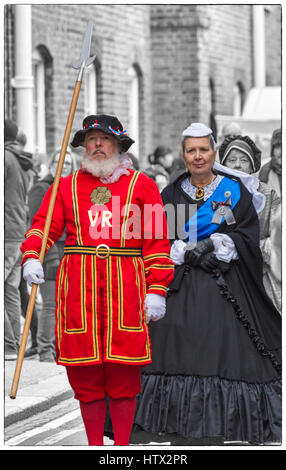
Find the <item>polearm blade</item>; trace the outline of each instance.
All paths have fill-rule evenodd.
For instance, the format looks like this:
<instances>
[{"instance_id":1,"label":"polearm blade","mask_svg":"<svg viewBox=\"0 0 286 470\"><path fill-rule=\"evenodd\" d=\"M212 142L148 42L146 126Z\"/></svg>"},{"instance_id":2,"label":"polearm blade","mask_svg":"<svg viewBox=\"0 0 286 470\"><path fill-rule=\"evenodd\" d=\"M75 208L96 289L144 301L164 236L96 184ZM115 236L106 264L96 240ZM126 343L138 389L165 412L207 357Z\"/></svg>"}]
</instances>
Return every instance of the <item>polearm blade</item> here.
<instances>
[{"instance_id":1,"label":"polearm blade","mask_svg":"<svg viewBox=\"0 0 286 470\"><path fill-rule=\"evenodd\" d=\"M66 125L65 131L62 143L60 155L52 190L44 228L41 248L39 256L39 260L43 264L53 213L59 184L65 157L75 113L82 81L83 71L86 66L90 65L95 58L95 56L89 58L93 23L90 19L85 35L81 55L79 61L72 66L75 68L81 68L75 86ZM10 393L10 398L15 400L26 346L33 312L35 303L38 285L33 283L30 295L20 346Z\"/></svg>"},{"instance_id":2,"label":"polearm blade","mask_svg":"<svg viewBox=\"0 0 286 470\"><path fill-rule=\"evenodd\" d=\"M82 49L81 54L79 61L72 63L72 67L76 69L80 69L80 70L77 81L81 81L84 68L85 67L89 66L94 60L96 56L96 55L89 57L90 51L91 40L92 36L93 22L92 20L89 20L86 32L85 33Z\"/></svg>"}]
</instances>

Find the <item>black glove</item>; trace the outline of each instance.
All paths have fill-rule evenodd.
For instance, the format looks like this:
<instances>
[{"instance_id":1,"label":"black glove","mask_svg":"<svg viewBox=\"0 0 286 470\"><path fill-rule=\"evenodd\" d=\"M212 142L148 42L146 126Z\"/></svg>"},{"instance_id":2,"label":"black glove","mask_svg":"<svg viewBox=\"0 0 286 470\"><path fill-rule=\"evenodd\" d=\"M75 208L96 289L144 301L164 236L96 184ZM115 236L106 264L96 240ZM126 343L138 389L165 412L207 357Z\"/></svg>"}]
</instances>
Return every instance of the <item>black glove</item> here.
<instances>
[{"instance_id":1,"label":"black glove","mask_svg":"<svg viewBox=\"0 0 286 470\"><path fill-rule=\"evenodd\" d=\"M227 273L230 269L232 265L233 264L229 263L223 261L219 261L219 266L218 266L220 271L223 273Z\"/></svg>"},{"instance_id":2,"label":"black glove","mask_svg":"<svg viewBox=\"0 0 286 470\"><path fill-rule=\"evenodd\" d=\"M198 265L203 255L207 253L211 252L214 250L214 246L212 241L210 238L206 238L206 239L199 241L194 249L190 250L186 250L185 256L184 257L184 261L185 263L190 265L190 266L194 267Z\"/></svg>"},{"instance_id":3,"label":"black glove","mask_svg":"<svg viewBox=\"0 0 286 470\"><path fill-rule=\"evenodd\" d=\"M219 261L212 251L202 256L201 260L199 262L198 266L202 268L204 271L209 272L213 271L218 265L219 263Z\"/></svg>"}]
</instances>

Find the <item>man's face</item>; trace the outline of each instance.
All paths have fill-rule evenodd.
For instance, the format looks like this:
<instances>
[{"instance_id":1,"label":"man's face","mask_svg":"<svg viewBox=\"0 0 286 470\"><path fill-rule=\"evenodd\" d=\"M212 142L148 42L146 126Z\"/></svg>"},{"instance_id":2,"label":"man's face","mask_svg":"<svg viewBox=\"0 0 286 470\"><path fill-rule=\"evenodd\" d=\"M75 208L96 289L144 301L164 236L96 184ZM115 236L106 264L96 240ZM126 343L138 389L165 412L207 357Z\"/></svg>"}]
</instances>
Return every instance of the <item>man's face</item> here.
<instances>
[{"instance_id":1,"label":"man's face","mask_svg":"<svg viewBox=\"0 0 286 470\"><path fill-rule=\"evenodd\" d=\"M96 161L101 161L109 159L114 153L118 151L116 139L112 136L105 133L99 130L92 130L87 133L84 141L84 145L86 149L86 154L93 157Z\"/></svg>"},{"instance_id":2,"label":"man's face","mask_svg":"<svg viewBox=\"0 0 286 470\"><path fill-rule=\"evenodd\" d=\"M183 152L183 157L187 168L192 175L196 176L200 176L207 175L211 173L211 169L215 161L216 155L216 151L212 147L211 143L208 137L192 137L186 139Z\"/></svg>"},{"instance_id":3,"label":"man's face","mask_svg":"<svg viewBox=\"0 0 286 470\"><path fill-rule=\"evenodd\" d=\"M238 170L246 173L251 174L253 171L251 162L248 156L243 152L237 149L232 149L228 155L224 162L224 165L229 168L232 169Z\"/></svg>"}]
</instances>

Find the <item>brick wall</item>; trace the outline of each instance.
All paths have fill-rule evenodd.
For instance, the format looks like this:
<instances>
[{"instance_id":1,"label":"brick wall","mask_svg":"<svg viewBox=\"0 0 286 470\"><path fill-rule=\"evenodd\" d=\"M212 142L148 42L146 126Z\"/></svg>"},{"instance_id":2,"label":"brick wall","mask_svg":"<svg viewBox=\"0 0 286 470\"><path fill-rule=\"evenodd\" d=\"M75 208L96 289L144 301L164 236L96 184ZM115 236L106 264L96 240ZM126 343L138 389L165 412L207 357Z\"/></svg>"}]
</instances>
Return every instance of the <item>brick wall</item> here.
<instances>
[{"instance_id":1,"label":"brick wall","mask_svg":"<svg viewBox=\"0 0 286 470\"><path fill-rule=\"evenodd\" d=\"M71 67L71 63L79 59L84 34L89 18L94 21L93 37L91 45L91 54L96 54L101 67L101 91L98 111L117 115L121 121L124 127L128 129L128 96L129 88L127 71L135 62L142 73L141 108L140 133L140 154L142 159L150 150L150 118L151 106L150 99L151 93L149 35L149 8L141 5L33 5L32 9L33 21L33 48L43 45L47 48L53 60L53 71L52 90L47 106L53 106L53 112L49 114L48 128L53 129L54 137L52 142L50 135L50 146L60 145L76 78L78 72ZM72 132L81 126L84 115L84 89L85 83L83 78L82 91L80 95Z\"/></svg>"},{"instance_id":2,"label":"brick wall","mask_svg":"<svg viewBox=\"0 0 286 470\"><path fill-rule=\"evenodd\" d=\"M205 51L203 55L208 64L208 74L213 80L215 96L215 110L217 114L222 114L231 115L233 112L233 89L236 83L241 83L246 94L252 85L253 79L252 54L252 18L251 5L207 5L208 26L205 33L205 39L202 48ZM204 105L201 109L202 117L206 119L204 115ZM200 12L203 16L203 7L200 7Z\"/></svg>"},{"instance_id":3,"label":"brick wall","mask_svg":"<svg viewBox=\"0 0 286 470\"><path fill-rule=\"evenodd\" d=\"M177 153L179 147L181 131L192 121L200 121L210 124L210 113L227 114L232 114L233 88L236 82L241 82L247 92L252 83L252 57L251 6L245 5L155 5L152 9L152 40L153 54L152 61L153 83L153 119L154 127L153 136L154 146L165 142ZM213 103L211 103L210 80L213 86Z\"/></svg>"},{"instance_id":4,"label":"brick wall","mask_svg":"<svg viewBox=\"0 0 286 470\"><path fill-rule=\"evenodd\" d=\"M190 120L194 119L198 112L198 97L197 93L198 87L197 34L197 22L196 7L192 5L153 5L152 10L151 30L152 34L152 75L153 79L152 94L153 148L164 144L172 148L176 155L179 151L180 133Z\"/></svg>"},{"instance_id":5,"label":"brick wall","mask_svg":"<svg viewBox=\"0 0 286 470\"><path fill-rule=\"evenodd\" d=\"M33 48L38 48L46 61L46 112L48 153L61 143L77 72L71 68L71 63L79 58L84 32L90 17L95 23L92 42L91 54L96 53L101 72L101 81L98 111L117 115L128 130L128 68L136 63L141 75L140 156L143 166L148 155L157 145L167 144L176 154L179 150L181 131L192 121L202 121L209 124L210 113L231 115L233 110L233 87L238 82L242 84L246 95L253 83L252 5L193 5L189 4L127 5L96 5L32 4ZM267 85L281 85L281 7L277 5L268 5L265 13ZM5 117L15 117L15 94L10 85L10 80L14 75L14 24L13 5L5 5ZM81 126L84 110L84 94L85 80L83 82L72 133ZM213 88L213 97L210 92L210 80Z\"/></svg>"},{"instance_id":6,"label":"brick wall","mask_svg":"<svg viewBox=\"0 0 286 470\"><path fill-rule=\"evenodd\" d=\"M156 5L152 7L152 43L153 51L152 62L153 84L152 92L153 104L153 140L154 146L164 142L177 153L179 148L181 131L192 121L201 121L210 125L210 114L233 115L234 86L239 83L246 97L253 84L253 40L252 5ZM279 6L271 6L266 16L266 51L267 85L278 85L282 82L280 76L281 56L281 10ZM210 81L212 85L212 94L210 87Z\"/></svg>"}]
</instances>

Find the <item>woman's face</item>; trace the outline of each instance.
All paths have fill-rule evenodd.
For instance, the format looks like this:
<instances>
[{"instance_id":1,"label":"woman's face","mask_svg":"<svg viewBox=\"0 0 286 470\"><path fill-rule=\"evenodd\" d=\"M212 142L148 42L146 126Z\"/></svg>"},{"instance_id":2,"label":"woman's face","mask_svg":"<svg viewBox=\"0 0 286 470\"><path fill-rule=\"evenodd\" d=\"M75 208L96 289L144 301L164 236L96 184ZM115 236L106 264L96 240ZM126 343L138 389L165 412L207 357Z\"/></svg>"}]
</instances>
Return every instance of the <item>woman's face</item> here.
<instances>
[{"instance_id":1,"label":"woman's face","mask_svg":"<svg viewBox=\"0 0 286 470\"><path fill-rule=\"evenodd\" d=\"M68 153L66 153L62 171L62 178L71 174L73 170L72 163L72 159L70 154ZM54 176L55 176L59 160L60 154L57 154L55 157L51 167L51 171L53 175Z\"/></svg>"},{"instance_id":2,"label":"woman's face","mask_svg":"<svg viewBox=\"0 0 286 470\"><path fill-rule=\"evenodd\" d=\"M215 161L216 155L216 151L212 147L209 137L192 137L186 139L184 144L183 155L184 161L186 166L188 170L192 176L202 177L206 177L211 174L212 168Z\"/></svg>"},{"instance_id":3,"label":"woman's face","mask_svg":"<svg viewBox=\"0 0 286 470\"><path fill-rule=\"evenodd\" d=\"M240 150L236 149L232 149L228 155L224 162L224 165L229 168L232 169L238 170L249 174L253 173L253 169L251 161L247 155L243 152Z\"/></svg>"}]
</instances>

